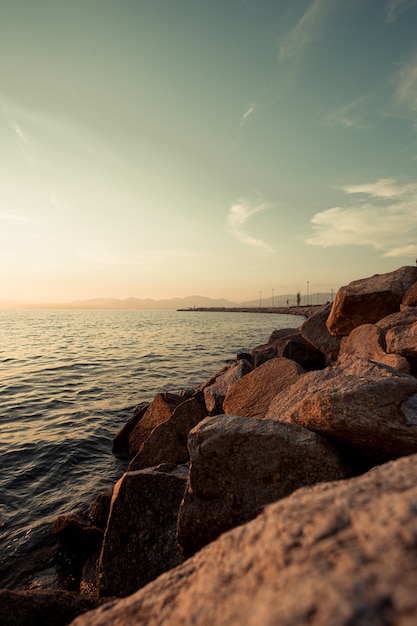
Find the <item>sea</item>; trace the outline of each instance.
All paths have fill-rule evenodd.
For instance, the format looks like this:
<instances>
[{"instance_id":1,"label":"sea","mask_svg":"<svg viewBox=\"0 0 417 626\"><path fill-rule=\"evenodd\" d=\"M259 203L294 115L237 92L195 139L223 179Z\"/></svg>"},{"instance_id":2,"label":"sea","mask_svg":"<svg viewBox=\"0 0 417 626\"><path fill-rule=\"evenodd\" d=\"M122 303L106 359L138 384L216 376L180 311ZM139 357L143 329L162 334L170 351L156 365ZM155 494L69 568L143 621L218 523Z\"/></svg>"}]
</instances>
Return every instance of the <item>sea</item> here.
<instances>
[{"instance_id":1,"label":"sea","mask_svg":"<svg viewBox=\"0 0 417 626\"><path fill-rule=\"evenodd\" d=\"M163 391L178 392L184 388L197 387L241 353L266 342L272 331L279 328L298 327L304 319L300 316L259 313L188 311L30 310L4 311L0 312L0 586L12 589L56 586L55 573L49 570L45 573L27 571L23 578L21 561L48 542L53 521L60 515L84 512L89 508L97 494L110 490L126 469L129 459L112 454L112 439L131 416L136 406Z\"/></svg>"}]
</instances>

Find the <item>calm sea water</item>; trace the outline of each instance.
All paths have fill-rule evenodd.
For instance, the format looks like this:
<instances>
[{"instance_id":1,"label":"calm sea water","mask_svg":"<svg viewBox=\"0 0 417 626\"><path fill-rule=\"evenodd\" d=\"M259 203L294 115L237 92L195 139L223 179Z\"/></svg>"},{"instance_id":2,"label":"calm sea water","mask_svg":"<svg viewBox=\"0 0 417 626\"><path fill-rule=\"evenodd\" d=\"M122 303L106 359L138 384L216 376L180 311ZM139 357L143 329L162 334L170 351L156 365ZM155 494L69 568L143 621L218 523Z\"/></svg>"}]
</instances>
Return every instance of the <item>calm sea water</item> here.
<instances>
[{"instance_id":1,"label":"calm sea water","mask_svg":"<svg viewBox=\"0 0 417 626\"><path fill-rule=\"evenodd\" d=\"M126 468L126 460L113 455L111 451L112 438L127 420L139 402L151 400L156 393L198 386L242 351L266 342L274 329L299 326L303 319L295 316L243 313L107 311L0 311L0 572L15 559L33 549L50 531L51 524L59 515L84 510L90 506L96 494L110 489Z\"/></svg>"}]
</instances>

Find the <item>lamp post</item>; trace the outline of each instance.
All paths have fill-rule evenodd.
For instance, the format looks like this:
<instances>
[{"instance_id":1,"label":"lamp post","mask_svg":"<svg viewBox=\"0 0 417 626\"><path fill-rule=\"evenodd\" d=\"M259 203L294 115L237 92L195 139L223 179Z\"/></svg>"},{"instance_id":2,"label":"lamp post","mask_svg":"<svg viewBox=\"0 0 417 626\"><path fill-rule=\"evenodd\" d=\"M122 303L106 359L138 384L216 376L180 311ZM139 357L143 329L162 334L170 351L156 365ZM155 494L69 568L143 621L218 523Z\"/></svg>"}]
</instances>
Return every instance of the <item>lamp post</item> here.
<instances>
[{"instance_id":1,"label":"lamp post","mask_svg":"<svg viewBox=\"0 0 417 626\"><path fill-rule=\"evenodd\" d=\"M274 308L274 288L272 288L272 308Z\"/></svg>"},{"instance_id":2,"label":"lamp post","mask_svg":"<svg viewBox=\"0 0 417 626\"><path fill-rule=\"evenodd\" d=\"M307 281L307 307L309 303L309 281Z\"/></svg>"},{"instance_id":3,"label":"lamp post","mask_svg":"<svg viewBox=\"0 0 417 626\"><path fill-rule=\"evenodd\" d=\"M261 309L262 306L262 291L260 291L260 301L259 299L260 304L259 305Z\"/></svg>"}]
</instances>

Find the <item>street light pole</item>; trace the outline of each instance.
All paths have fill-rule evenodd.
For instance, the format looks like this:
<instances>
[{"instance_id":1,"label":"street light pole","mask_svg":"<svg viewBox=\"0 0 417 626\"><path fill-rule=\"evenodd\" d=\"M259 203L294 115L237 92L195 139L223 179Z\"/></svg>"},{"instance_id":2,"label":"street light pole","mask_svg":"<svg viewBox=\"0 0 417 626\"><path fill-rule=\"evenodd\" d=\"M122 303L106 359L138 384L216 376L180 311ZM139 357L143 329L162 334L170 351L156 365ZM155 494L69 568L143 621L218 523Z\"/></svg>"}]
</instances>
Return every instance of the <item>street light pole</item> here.
<instances>
[{"instance_id":1,"label":"street light pole","mask_svg":"<svg viewBox=\"0 0 417 626\"><path fill-rule=\"evenodd\" d=\"M309 303L309 281L307 281L307 307Z\"/></svg>"},{"instance_id":2,"label":"street light pole","mask_svg":"<svg viewBox=\"0 0 417 626\"><path fill-rule=\"evenodd\" d=\"M274 308L274 288L272 288L272 308Z\"/></svg>"},{"instance_id":3,"label":"street light pole","mask_svg":"<svg viewBox=\"0 0 417 626\"><path fill-rule=\"evenodd\" d=\"M262 291L260 291L260 309L262 306Z\"/></svg>"}]
</instances>

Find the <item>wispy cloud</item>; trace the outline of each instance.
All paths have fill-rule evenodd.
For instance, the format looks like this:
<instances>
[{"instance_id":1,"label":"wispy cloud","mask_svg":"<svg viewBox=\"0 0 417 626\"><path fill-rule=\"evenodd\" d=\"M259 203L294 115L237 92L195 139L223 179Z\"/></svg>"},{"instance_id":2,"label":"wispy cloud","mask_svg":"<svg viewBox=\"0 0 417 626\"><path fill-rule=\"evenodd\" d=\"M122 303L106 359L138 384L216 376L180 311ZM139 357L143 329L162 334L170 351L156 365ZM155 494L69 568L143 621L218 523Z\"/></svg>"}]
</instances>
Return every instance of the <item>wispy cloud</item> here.
<instances>
[{"instance_id":1,"label":"wispy cloud","mask_svg":"<svg viewBox=\"0 0 417 626\"><path fill-rule=\"evenodd\" d=\"M381 179L372 183L343 186L343 191L350 195L359 194L357 201L347 206L339 206L324 210L314 215L311 221L313 234L305 240L307 244L324 247L356 245L368 246L378 250L386 257L397 257L413 255L417 254L417 184L400 185L395 179Z\"/></svg>"},{"instance_id":2,"label":"wispy cloud","mask_svg":"<svg viewBox=\"0 0 417 626\"><path fill-rule=\"evenodd\" d=\"M368 125L363 122L364 114L360 109L361 106L370 96L364 96L355 100L321 117L322 122L330 126L339 127L346 129L363 129L368 128Z\"/></svg>"},{"instance_id":3,"label":"wispy cloud","mask_svg":"<svg viewBox=\"0 0 417 626\"><path fill-rule=\"evenodd\" d=\"M387 4L385 8L385 21L387 24L391 24L395 22L398 18L401 13L413 3L413 0L390 0Z\"/></svg>"},{"instance_id":4,"label":"wispy cloud","mask_svg":"<svg viewBox=\"0 0 417 626\"><path fill-rule=\"evenodd\" d=\"M389 108L389 113L400 114L410 114L417 119L417 54L403 63L394 77L395 90L393 99Z\"/></svg>"},{"instance_id":5,"label":"wispy cloud","mask_svg":"<svg viewBox=\"0 0 417 626\"><path fill-rule=\"evenodd\" d=\"M256 104L255 103L251 103L241 118L240 123L241 126L244 126L246 123L250 115L251 116L253 114L256 108Z\"/></svg>"},{"instance_id":6,"label":"wispy cloud","mask_svg":"<svg viewBox=\"0 0 417 626\"><path fill-rule=\"evenodd\" d=\"M251 246L263 248L271 252L273 251L272 247L261 239L258 239L248 234L244 227L250 218L254 215L266 209L268 205L263 203L252 206L247 202L242 199L230 207L227 218L228 227L229 231L233 237L242 243Z\"/></svg>"},{"instance_id":7,"label":"wispy cloud","mask_svg":"<svg viewBox=\"0 0 417 626\"><path fill-rule=\"evenodd\" d=\"M402 185L397 183L396 179L388 178L390 179L380 179L373 183L369 183L353 185L348 185L340 188L348 194L364 194L376 198L384 198L386 199L406 197L411 195L417 194L417 183Z\"/></svg>"},{"instance_id":8,"label":"wispy cloud","mask_svg":"<svg viewBox=\"0 0 417 626\"><path fill-rule=\"evenodd\" d=\"M25 216L20 214L10 213L0 213L0 220L3 221L11 223L27 224L32 222L34 221Z\"/></svg>"},{"instance_id":9,"label":"wispy cloud","mask_svg":"<svg viewBox=\"0 0 417 626\"><path fill-rule=\"evenodd\" d=\"M303 54L307 47L319 39L325 18L330 11L333 3L329 0L312 0L308 8L293 29L287 35L280 47L279 54L281 60L285 59L298 58Z\"/></svg>"}]
</instances>

